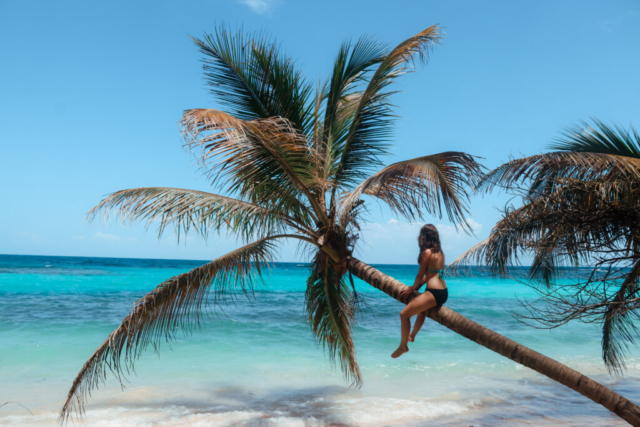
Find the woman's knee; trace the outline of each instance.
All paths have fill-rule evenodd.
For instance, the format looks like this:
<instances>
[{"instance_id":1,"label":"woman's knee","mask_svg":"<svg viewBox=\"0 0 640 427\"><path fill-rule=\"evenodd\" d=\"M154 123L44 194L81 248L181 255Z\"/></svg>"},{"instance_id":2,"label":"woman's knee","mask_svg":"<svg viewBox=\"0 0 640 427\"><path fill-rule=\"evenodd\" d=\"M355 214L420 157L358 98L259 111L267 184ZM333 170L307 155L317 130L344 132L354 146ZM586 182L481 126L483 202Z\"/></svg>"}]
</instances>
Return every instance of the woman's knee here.
<instances>
[{"instance_id":1,"label":"woman's knee","mask_svg":"<svg viewBox=\"0 0 640 427\"><path fill-rule=\"evenodd\" d=\"M411 317L410 311L407 306L400 312L400 315L401 319L407 319Z\"/></svg>"}]
</instances>

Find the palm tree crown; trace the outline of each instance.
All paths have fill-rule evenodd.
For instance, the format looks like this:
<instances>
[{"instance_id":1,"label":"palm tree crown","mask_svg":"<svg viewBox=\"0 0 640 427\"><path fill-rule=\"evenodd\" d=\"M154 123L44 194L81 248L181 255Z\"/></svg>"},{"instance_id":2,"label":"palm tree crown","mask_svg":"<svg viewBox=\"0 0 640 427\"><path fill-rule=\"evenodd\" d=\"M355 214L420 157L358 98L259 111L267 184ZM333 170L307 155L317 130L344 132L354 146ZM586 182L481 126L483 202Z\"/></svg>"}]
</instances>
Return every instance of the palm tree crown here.
<instances>
[{"instance_id":1,"label":"palm tree crown","mask_svg":"<svg viewBox=\"0 0 640 427\"><path fill-rule=\"evenodd\" d=\"M119 378L149 344L156 347L162 339L170 339L179 328L188 328L198 322L202 307L211 295L214 306L234 290L250 293L265 264L274 259L278 243L287 238L296 239L310 251L312 259L305 304L312 331L331 357L338 359L347 379L357 386L362 380L351 335L358 299L354 288L345 279L348 261L357 240L365 194L386 204L396 213L413 220L427 214L441 217L443 209L450 220L466 227L467 187L477 184L482 169L472 156L456 151L418 157L383 167L382 157L387 153L394 117L390 85L417 60L425 60L431 47L440 40L439 27L431 26L392 49L367 37L341 45L329 78L313 87L268 37L231 32L223 28L194 41L204 56L204 71L212 93L225 110L193 109L185 111L181 121L184 137L218 194L174 188L142 188L120 191L105 198L89 214L89 218L114 215L126 220L158 224L160 235L171 225L179 234L195 231L203 235L227 230L239 236L244 246L196 269L165 281L135 304L130 313L86 363L74 382L60 418L65 421L72 410L82 410L87 394L105 377L108 366Z\"/></svg>"},{"instance_id":2,"label":"palm tree crown","mask_svg":"<svg viewBox=\"0 0 640 427\"><path fill-rule=\"evenodd\" d=\"M625 367L624 357L638 332L634 324L640 307L640 226L637 216L640 211L640 136L633 128L611 127L594 119L594 127L584 122L568 129L552 147L557 151L510 161L490 172L481 182L480 188L488 191L498 186L515 191L522 197L522 207L508 207L488 238L461 256L453 265L478 264L488 265L495 274L508 275L510 266L517 265L522 254L530 254L534 259L529 272L533 285L542 297L542 304L526 304L530 311L525 319L534 321L540 326L553 328L574 320L601 323L603 332L602 348L603 360L611 372L621 374ZM580 265L594 266L588 273L569 283L560 283L556 280L561 269Z\"/></svg>"}]
</instances>

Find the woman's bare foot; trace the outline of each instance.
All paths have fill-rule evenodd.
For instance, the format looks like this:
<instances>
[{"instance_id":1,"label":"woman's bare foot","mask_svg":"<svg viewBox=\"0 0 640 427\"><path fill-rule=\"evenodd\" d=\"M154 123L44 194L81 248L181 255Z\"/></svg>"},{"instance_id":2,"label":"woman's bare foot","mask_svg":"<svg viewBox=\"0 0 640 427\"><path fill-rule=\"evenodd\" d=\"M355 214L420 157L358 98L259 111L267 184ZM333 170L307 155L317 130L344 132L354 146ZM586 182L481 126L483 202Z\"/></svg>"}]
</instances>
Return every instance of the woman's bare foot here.
<instances>
[{"instance_id":1,"label":"woman's bare foot","mask_svg":"<svg viewBox=\"0 0 640 427\"><path fill-rule=\"evenodd\" d=\"M397 350L393 352L391 356L392 358L396 358L400 357L403 354L409 351L409 349L407 345L400 345Z\"/></svg>"},{"instance_id":2,"label":"woman's bare foot","mask_svg":"<svg viewBox=\"0 0 640 427\"><path fill-rule=\"evenodd\" d=\"M414 335L410 335L408 339L410 341L408 342L413 342L415 341L415 337Z\"/></svg>"}]
</instances>

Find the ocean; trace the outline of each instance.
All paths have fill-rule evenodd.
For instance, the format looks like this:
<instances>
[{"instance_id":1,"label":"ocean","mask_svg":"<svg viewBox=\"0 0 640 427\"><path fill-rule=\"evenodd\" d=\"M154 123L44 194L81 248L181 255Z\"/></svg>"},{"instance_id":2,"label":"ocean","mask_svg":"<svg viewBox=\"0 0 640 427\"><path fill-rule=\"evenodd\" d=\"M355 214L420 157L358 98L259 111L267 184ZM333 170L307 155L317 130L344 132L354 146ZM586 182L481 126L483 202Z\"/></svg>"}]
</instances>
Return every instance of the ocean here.
<instances>
[{"instance_id":1,"label":"ocean","mask_svg":"<svg viewBox=\"0 0 640 427\"><path fill-rule=\"evenodd\" d=\"M113 376L90 397L83 426L482 426L543 425L608 426L625 424L613 414L575 392L490 351L427 319L410 352L396 360L389 357L399 344L401 304L361 281L355 285L366 298L368 308L362 312L353 334L364 379L363 387L352 389L313 338L303 308L308 265L277 262L266 276L265 285L256 288L255 299L240 299L204 322L202 328L187 336L179 334L176 341L161 346L159 355L150 348L142 355L123 390ZM71 383L86 360L128 313L134 301L168 278L205 263L202 261L0 255L0 406L0 426L53 426ZM521 283L487 277L480 272L471 278L448 278L449 307L491 329L579 370L633 401L640 402L640 361L634 348L624 378L609 376L601 358L601 332L597 325L576 323L553 330L534 329L515 320L511 313L522 310L517 298L533 298L536 294ZM417 265L376 265L382 271L410 285L417 271Z\"/></svg>"}]
</instances>

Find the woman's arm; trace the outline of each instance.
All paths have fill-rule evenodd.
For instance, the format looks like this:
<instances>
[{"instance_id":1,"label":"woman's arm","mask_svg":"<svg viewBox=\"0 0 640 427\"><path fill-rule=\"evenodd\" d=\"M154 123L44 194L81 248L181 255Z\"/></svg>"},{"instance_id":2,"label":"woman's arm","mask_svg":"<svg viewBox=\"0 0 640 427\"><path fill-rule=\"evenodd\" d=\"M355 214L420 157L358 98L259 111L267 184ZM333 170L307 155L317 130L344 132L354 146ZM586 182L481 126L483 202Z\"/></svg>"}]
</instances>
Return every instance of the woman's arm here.
<instances>
[{"instance_id":1,"label":"woman's arm","mask_svg":"<svg viewBox=\"0 0 640 427\"><path fill-rule=\"evenodd\" d=\"M409 287L402 291L403 298L407 298L412 293L419 290L422 284L426 283L426 273L428 261L431 255L431 250L427 250L423 253L422 260L420 266L419 271L414 282L413 286Z\"/></svg>"},{"instance_id":2,"label":"woman's arm","mask_svg":"<svg viewBox=\"0 0 640 427\"><path fill-rule=\"evenodd\" d=\"M431 255L431 250L426 250L423 254L422 261L420 264L420 268L413 285L413 290L418 291L422 285L426 283L426 272L429 259Z\"/></svg>"}]
</instances>

